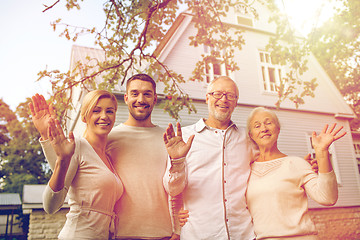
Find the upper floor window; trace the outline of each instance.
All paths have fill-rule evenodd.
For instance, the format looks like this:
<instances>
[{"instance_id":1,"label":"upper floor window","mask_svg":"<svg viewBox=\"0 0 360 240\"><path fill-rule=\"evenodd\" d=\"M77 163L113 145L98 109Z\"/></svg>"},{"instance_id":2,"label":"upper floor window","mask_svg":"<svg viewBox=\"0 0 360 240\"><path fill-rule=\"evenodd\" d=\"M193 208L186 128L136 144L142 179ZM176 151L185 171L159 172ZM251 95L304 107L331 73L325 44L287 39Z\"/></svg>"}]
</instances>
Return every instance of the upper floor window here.
<instances>
[{"instance_id":1,"label":"upper floor window","mask_svg":"<svg viewBox=\"0 0 360 240\"><path fill-rule=\"evenodd\" d=\"M246 5L240 3L236 5L235 6L235 15L237 23L237 24L249 26L253 27L253 18L252 14L249 13Z\"/></svg>"},{"instance_id":2,"label":"upper floor window","mask_svg":"<svg viewBox=\"0 0 360 240\"><path fill-rule=\"evenodd\" d=\"M355 155L357 162L359 173L360 175L360 143L354 141L354 145Z\"/></svg>"},{"instance_id":3,"label":"upper floor window","mask_svg":"<svg viewBox=\"0 0 360 240\"><path fill-rule=\"evenodd\" d=\"M205 81L206 83L210 83L210 82L218 77L223 76L229 76L230 78L230 70L226 67L224 63L222 63L222 57L218 58L215 61L211 62L206 62L205 65ZM217 49L215 49L206 45L204 45L204 53L207 55L211 55L211 52ZM218 50L220 52L220 56L224 54L224 51Z\"/></svg>"},{"instance_id":4,"label":"upper floor window","mask_svg":"<svg viewBox=\"0 0 360 240\"><path fill-rule=\"evenodd\" d=\"M339 169L335 151L334 144L331 144L329 148L329 154L330 160L332 164L333 169L336 175L336 178L339 185L341 182ZM312 158L316 159L316 156L315 151L312 145L311 139L312 134L308 132L307 137L308 149L312 156Z\"/></svg>"},{"instance_id":5,"label":"upper floor window","mask_svg":"<svg viewBox=\"0 0 360 240\"><path fill-rule=\"evenodd\" d=\"M358 155L360 155L360 143L354 143L355 154Z\"/></svg>"},{"instance_id":6,"label":"upper floor window","mask_svg":"<svg viewBox=\"0 0 360 240\"><path fill-rule=\"evenodd\" d=\"M277 86L279 86L281 81L282 75L282 70L280 65L276 65L272 63L272 59L271 58L270 53L261 51L259 52L260 56L260 61L262 76L264 90L270 92L277 92Z\"/></svg>"}]
</instances>

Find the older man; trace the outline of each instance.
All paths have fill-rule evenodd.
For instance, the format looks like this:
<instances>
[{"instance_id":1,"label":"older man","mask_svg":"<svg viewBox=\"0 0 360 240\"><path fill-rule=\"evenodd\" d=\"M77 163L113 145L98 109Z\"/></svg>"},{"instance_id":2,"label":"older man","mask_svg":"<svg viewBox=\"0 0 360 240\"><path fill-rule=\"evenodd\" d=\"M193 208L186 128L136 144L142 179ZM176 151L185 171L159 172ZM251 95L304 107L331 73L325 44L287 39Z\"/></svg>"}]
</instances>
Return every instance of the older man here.
<instances>
[{"instance_id":1,"label":"older man","mask_svg":"<svg viewBox=\"0 0 360 240\"><path fill-rule=\"evenodd\" d=\"M230 120L237 103L239 92L235 83L232 79L223 76L216 79L209 84L206 95L206 103L208 104L209 114L207 119L200 119L196 124L180 129L179 124L175 135L171 124L164 135L164 139L171 161L164 177L164 186L171 196L175 196L182 193L185 209L189 210L189 219L181 231L181 239L189 240L196 239L211 239L216 240L235 239L255 239L252 223L252 220L245 201L245 193L250 170L249 164L253 154L247 139L245 129L237 126ZM187 142L182 141L182 136Z\"/></svg>"}]
</instances>

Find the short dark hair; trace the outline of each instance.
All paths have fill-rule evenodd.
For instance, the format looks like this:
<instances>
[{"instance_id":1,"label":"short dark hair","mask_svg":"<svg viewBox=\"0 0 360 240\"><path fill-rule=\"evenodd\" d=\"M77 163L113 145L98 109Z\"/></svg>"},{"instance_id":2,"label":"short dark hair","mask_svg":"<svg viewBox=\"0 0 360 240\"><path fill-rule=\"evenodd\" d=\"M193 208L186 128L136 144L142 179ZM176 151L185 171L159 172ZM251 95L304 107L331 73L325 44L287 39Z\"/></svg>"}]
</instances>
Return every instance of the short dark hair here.
<instances>
[{"instance_id":1,"label":"short dark hair","mask_svg":"<svg viewBox=\"0 0 360 240\"><path fill-rule=\"evenodd\" d=\"M150 75L144 74L137 74L132 76L127 80L126 87L126 92L128 89L128 87L131 81L135 80L139 80L149 82L151 83L155 94L156 92L156 84L152 77L148 76Z\"/></svg>"}]
</instances>

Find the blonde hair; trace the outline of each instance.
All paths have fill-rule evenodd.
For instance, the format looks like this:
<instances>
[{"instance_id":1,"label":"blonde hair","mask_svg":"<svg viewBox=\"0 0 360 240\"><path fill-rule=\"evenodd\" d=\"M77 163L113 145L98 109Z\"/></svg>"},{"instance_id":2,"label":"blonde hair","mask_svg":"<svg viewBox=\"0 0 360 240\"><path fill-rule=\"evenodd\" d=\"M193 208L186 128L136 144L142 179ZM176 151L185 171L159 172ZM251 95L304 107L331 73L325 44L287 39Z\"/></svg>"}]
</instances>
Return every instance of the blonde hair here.
<instances>
[{"instance_id":1,"label":"blonde hair","mask_svg":"<svg viewBox=\"0 0 360 240\"><path fill-rule=\"evenodd\" d=\"M115 112L117 109L117 100L115 96L111 93L105 90L93 90L86 94L82 102L81 111L81 118L83 122L86 122L86 119L92 112L99 100L100 99L104 98L108 98L111 99L115 106Z\"/></svg>"}]
</instances>

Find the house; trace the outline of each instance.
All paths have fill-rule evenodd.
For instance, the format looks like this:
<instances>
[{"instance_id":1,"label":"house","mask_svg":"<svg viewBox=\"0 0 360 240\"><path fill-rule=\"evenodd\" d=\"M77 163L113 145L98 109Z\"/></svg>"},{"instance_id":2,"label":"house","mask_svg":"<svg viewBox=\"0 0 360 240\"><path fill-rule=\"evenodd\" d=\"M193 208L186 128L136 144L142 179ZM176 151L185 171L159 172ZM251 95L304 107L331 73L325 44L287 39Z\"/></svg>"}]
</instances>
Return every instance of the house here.
<instances>
[{"instance_id":1,"label":"house","mask_svg":"<svg viewBox=\"0 0 360 240\"><path fill-rule=\"evenodd\" d=\"M12 239L16 236L16 239L25 239L24 236L23 231L20 225L21 222L19 218L19 214L21 213L21 204L20 195L17 193L0 193L0 239Z\"/></svg>"},{"instance_id":2,"label":"house","mask_svg":"<svg viewBox=\"0 0 360 240\"><path fill-rule=\"evenodd\" d=\"M22 210L24 215L29 215L29 226L27 239L30 240L34 239L53 240L57 240L57 237L65 222L66 218L65 216L69 209L66 198L65 203L59 211L53 214L48 214L44 211L42 202L42 194L45 189L46 185L24 185L23 190L23 195Z\"/></svg>"},{"instance_id":3,"label":"house","mask_svg":"<svg viewBox=\"0 0 360 240\"><path fill-rule=\"evenodd\" d=\"M309 207L322 239L353 239L360 238L360 179L357 159L360 149L356 154L353 146L360 143L359 135L353 138L351 132L349 122L355 115L329 77L313 55L308 56L308 69L301 78L308 80L316 78L318 85L315 91L315 98L305 98L305 103L298 108L290 101L283 102L280 109L274 109L277 98L277 93L274 86L278 85L282 75L286 72L287 68L272 63L270 56L265 47L275 30L274 25L268 23L269 11L262 6L256 5L260 17L258 21L246 13L236 10L223 19L223 23L228 23L235 29L243 29L245 42L242 50L235 52L235 60L241 69L232 73L227 73L225 66L213 64L206 74L209 80L219 75L231 74L230 77L235 80L239 88L239 96L238 105L233 114L232 120L242 126L246 125L247 116L254 107L261 106L273 108L280 120L282 126L278 144L280 150L289 155L303 156L313 152L310 142L310 137L313 130L320 131L326 123L336 123L343 126L349 134L332 144L330 148L332 162L336 174L339 187L339 199L334 207L324 207L310 200ZM189 36L193 35L196 31L191 14L185 12L180 14L162 41L157 47L154 54L170 68L183 75L185 79L189 78L196 63L200 58L201 54L209 54L206 46L193 47L189 45ZM180 113L182 126L194 123L201 117L206 117L208 112L205 100L205 93L207 85L207 78L203 82L191 81L180 86L191 96L198 113L189 114L184 111ZM81 135L84 130L84 125L78 118L80 102L84 93L79 88L73 96L73 101L76 105L75 110L70 112L71 119L68 123L67 127L75 132L75 135ZM127 108L123 100L124 86L118 86L114 91L119 101L116 124L126 121L128 115ZM71 62L83 61L79 56L85 56L96 57L102 50L73 46ZM158 105L153 109L152 121L165 128L169 122L175 123ZM162 87L160 82L157 90L159 94L159 103L164 97L161 93Z\"/></svg>"}]
</instances>

